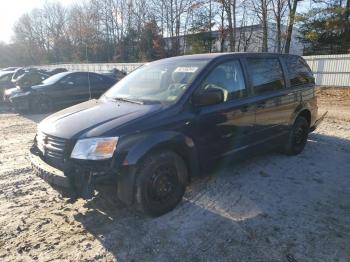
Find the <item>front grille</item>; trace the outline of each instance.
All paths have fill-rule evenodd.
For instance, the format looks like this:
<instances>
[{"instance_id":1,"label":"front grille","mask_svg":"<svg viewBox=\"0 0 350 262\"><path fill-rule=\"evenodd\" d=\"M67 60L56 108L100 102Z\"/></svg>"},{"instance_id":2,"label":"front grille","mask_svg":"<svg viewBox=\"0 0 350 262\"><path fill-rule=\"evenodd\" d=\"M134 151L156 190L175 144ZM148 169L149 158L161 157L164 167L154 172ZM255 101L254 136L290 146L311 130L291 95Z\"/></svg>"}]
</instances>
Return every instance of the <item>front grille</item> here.
<instances>
[{"instance_id":1,"label":"front grille","mask_svg":"<svg viewBox=\"0 0 350 262\"><path fill-rule=\"evenodd\" d=\"M36 139L37 146L40 151L45 158L57 160L64 161L65 152L67 145L68 140L45 134L45 133L39 131L37 134Z\"/></svg>"}]
</instances>

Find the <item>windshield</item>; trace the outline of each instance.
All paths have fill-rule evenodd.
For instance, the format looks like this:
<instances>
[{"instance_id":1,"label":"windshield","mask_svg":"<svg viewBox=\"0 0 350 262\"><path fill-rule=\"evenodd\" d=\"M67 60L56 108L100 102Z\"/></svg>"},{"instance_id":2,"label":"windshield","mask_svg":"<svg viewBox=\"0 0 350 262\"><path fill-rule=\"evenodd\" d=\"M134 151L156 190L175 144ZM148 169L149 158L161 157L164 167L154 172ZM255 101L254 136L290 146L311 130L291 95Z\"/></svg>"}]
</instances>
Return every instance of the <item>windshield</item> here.
<instances>
[{"instance_id":1,"label":"windshield","mask_svg":"<svg viewBox=\"0 0 350 262\"><path fill-rule=\"evenodd\" d=\"M206 59L194 60L187 60L166 60L147 64L129 74L110 89L105 94L106 97L114 99L125 99L144 102L147 101L170 103L175 102L185 91L203 67L210 61Z\"/></svg>"},{"instance_id":2,"label":"windshield","mask_svg":"<svg viewBox=\"0 0 350 262\"><path fill-rule=\"evenodd\" d=\"M62 72L64 73L59 73L52 76L48 78L43 81L41 82L46 85L50 85L54 84L68 74L70 73L66 72Z\"/></svg>"}]
</instances>

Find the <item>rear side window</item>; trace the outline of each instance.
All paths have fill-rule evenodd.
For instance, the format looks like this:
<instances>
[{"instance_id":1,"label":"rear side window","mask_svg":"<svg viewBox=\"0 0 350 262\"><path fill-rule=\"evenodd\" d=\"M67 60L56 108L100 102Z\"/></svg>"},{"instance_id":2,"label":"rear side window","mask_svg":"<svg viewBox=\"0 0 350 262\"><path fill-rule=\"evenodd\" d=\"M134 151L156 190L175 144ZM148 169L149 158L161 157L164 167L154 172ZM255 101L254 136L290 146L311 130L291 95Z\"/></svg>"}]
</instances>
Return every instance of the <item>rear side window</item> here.
<instances>
[{"instance_id":1,"label":"rear side window","mask_svg":"<svg viewBox=\"0 0 350 262\"><path fill-rule=\"evenodd\" d=\"M222 63L212 70L202 84L199 91L200 92L207 89L219 89L223 91L224 97L224 102L234 99L245 97L247 94L244 78L240 62L237 60L233 60L231 61Z\"/></svg>"},{"instance_id":2,"label":"rear side window","mask_svg":"<svg viewBox=\"0 0 350 262\"><path fill-rule=\"evenodd\" d=\"M292 87L310 83L314 83L314 79L313 75L311 71L304 60L299 57L295 56L291 56L284 58L287 68L288 72L288 76Z\"/></svg>"},{"instance_id":3,"label":"rear side window","mask_svg":"<svg viewBox=\"0 0 350 262\"><path fill-rule=\"evenodd\" d=\"M59 82L62 84L67 84L71 83L76 86L87 86L88 84L88 77L86 73L86 75L80 74L72 74L74 75L70 75L64 78Z\"/></svg>"},{"instance_id":4,"label":"rear side window","mask_svg":"<svg viewBox=\"0 0 350 262\"><path fill-rule=\"evenodd\" d=\"M268 92L282 89L285 85L282 69L280 64L278 58L248 58L247 61L250 74L252 82L254 93L256 95Z\"/></svg>"},{"instance_id":5,"label":"rear side window","mask_svg":"<svg viewBox=\"0 0 350 262\"><path fill-rule=\"evenodd\" d=\"M76 74L74 81L76 85L83 86L87 86L88 84L88 82L89 78L87 74L78 74L77 76Z\"/></svg>"},{"instance_id":6,"label":"rear side window","mask_svg":"<svg viewBox=\"0 0 350 262\"><path fill-rule=\"evenodd\" d=\"M90 74L89 77L90 82L94 84L103 84L105 81L105 79L101 76L93 74Z\"/></svg>"}]
</instances>

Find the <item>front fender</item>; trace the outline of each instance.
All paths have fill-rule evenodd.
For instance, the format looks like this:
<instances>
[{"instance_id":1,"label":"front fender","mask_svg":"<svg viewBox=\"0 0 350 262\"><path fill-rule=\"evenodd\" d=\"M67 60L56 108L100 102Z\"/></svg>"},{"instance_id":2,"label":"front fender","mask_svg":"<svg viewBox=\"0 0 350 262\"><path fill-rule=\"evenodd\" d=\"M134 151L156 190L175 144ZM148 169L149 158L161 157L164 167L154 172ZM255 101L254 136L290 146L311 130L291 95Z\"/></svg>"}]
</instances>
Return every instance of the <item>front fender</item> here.
<instances>
[{"instance_id":1,"label":"front fender","mask_svg":"<svg viewBox=\"0 0 350 262\"><path fill-rule=\"evenodd\" d=\"M131 204L133 201L135 189L135 185L138 166L147 154L156 150L172 150L180 155L184 160L189 170L190 175L197 175L199 171L199 165L197 151L193 139L181 133L173 131L161 131L163 132L158 132L127 138L121 143L120 149L123 153L121 154L124 156L120 161L121 166L118 180L118 196L125 204Z\"/></svg>"},{"instance_id":2,"label":"front fender","mask_svg":"<svg viewBox=\"0 0 350 262\"><path fill-rule=\"evenodd\" d=\"M181 133L173 131L165 131L163 132L159 132L151 134L145 137L140 141L131 147L126 156L124 161L130 165L135 165L149 152L157 148L161 148L169 146L171 150L172 149L176 151L179 149L185 150L182 152L178 152L181 156L184 152L186 155L182 157L186 157L189 156L186 154L195 154L195 144L191 138Z\"/></svg>"}]
</instances>

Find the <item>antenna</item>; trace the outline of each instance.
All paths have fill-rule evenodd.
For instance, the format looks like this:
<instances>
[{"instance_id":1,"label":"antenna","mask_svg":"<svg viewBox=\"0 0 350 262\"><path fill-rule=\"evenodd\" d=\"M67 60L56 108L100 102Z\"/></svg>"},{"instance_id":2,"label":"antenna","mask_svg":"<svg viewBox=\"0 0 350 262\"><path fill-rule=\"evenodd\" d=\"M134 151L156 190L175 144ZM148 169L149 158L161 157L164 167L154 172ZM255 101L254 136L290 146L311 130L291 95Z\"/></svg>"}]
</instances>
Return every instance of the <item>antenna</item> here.
<instances>
[{"instance_id":1,"label":"antenna","mask_svg":"<svg viewBox=\"0 0 350 262\"><path fill-rule=\"evenodd\" d=\"M87 73L88 77L88 81L89 95L89 100L93 99L92 98L91 90L90 77L89 66L88 68L88 73L87 71L88 75ZM86 45L86 62L88 65L88 55L87 42Z\"/></svg>"}]
</instances>

